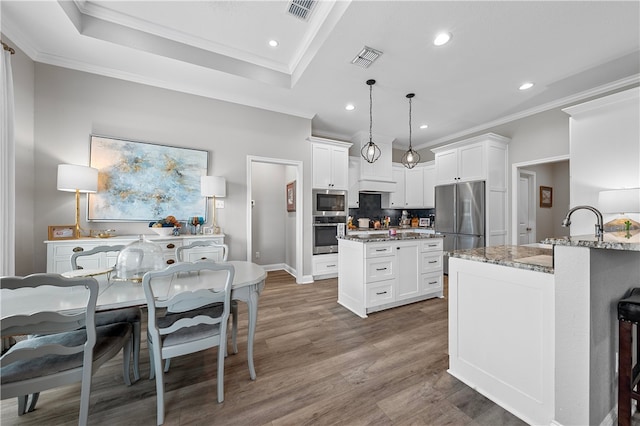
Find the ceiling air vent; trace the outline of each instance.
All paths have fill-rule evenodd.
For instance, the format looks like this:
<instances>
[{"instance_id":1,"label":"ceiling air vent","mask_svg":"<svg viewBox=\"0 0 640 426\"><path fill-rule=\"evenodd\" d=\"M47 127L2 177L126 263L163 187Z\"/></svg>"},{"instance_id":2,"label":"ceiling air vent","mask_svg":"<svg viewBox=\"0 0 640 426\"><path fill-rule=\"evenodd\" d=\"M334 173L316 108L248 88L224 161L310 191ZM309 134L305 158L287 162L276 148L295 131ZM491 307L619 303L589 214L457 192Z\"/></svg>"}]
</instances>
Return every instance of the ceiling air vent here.
<instances>
[{"instance_id":1,"label":"ceiling air vent","mask_svg":"<svg viewBox=\"0 0 640 426\"><path fill-rule=\"evenodd\" d=\"M368 68L383 52L374 49L367 46L364 47L350 63L360 66L364 68Z\"/></svg>"},{"instance_id":2,"label":"ceiling air vent","mask_svg":"<svg viewBox=\"0 0 640 426\"><path fill-rule=\"evenodd\" d=\"M292 0L288 6L288 13L297 18L302 20L307 21L316 2L316 0Z\"/></svg>"}]
</instances>

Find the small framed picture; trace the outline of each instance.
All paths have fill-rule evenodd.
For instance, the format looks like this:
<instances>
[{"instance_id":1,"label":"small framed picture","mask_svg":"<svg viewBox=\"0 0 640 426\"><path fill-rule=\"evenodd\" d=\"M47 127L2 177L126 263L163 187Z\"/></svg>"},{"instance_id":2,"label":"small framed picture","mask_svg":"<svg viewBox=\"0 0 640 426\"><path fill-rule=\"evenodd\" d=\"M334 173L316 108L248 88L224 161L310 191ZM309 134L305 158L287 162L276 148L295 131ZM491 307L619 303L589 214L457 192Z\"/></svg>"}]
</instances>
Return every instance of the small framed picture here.
<instances>
[{"instance_id":1,"label":"small framed picture","mask_svg":"<svg viewBox=\"0 0 640 426\"><path fill-rule=\"evenodd\" d=\"M75 239L75 225L53 225L48 227L48 240L58 240Z\"/></svg>"},{"instance_id":2,"label":"small framed picture","mask_svg":"<svg viewBox=\"0 0 640 426\"><path fill-rule=\"evenodd\" d=\"M553 207L552 206L552 187L544 186L540 186L540 207L547 208Z\"/></svg>"},{"instance_id":3,"label":"small framed picture","mask_svg":"<svg viewBox=\"0 0 640 426\"><path fill-rule=\"evenodd\" d=\"M295 181L292 181L286 185L286 202L287 212L295 212L296 210L296 200L295 185Z\"/></svg>"}]
</instances>

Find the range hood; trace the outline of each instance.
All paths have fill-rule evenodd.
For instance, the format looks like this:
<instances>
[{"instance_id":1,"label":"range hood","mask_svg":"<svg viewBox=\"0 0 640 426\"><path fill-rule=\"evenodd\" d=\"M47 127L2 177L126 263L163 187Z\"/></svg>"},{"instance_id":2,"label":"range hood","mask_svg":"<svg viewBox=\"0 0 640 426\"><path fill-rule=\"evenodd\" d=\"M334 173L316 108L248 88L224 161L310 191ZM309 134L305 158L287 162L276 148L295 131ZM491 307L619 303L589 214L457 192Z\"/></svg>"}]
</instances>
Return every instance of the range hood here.
<instances>
[{"instance_id":1,"label":"range hood","mask_svg":"<svg viewBox=\"0 0 640 426\"><path fill-rule=\"evenodd\" d=\"M358 188L359 192L372 193L381 193L396 192L396 182L384 180L363 179L358 181Z\"/></svg>"},{"instance_id":2,"label":"range hood","mask_svg":"<svg viewBox=\"0 0 640 426\"><path fill-rule=\"evenodd\" d=\"M393 179L392 164L392 146L393 138L378 135L374 135L374 139L381 151L381 155L377 161L373 163L369 163L360 156L360 150L364 144L368 144L369 136L366 132L359 132L350 140L353 144L352 149L356 153L357 157L350 157L349 167L350 169L349 173L353 173L358 178L351 181L355 183L350 190L357 190L358 192L373 193L387 193L396 191L396 183Z\"/></svg>"}]
</instances>

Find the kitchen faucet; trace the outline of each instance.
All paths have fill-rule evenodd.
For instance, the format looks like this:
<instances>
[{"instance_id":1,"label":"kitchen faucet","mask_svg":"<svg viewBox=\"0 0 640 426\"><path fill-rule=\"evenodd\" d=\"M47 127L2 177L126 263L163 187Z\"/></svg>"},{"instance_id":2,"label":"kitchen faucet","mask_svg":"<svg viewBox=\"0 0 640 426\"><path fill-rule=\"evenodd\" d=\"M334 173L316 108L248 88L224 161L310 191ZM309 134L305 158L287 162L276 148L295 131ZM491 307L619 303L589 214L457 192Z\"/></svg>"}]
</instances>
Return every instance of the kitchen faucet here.
<instances>
[{"instance_id":1,"label":"kitchen faucet","mask_svg":"<svg viewBox=\"0 0 640 426\"><path fill-rule=\"evenodd\" d=\"M597 222L595 226L595 235L599 241L603 241L603 217L600 211L593 207L585 205L580 205L582 206L577 206L569 210L563 221L561 225L564 227L568 227L571 223L570 218L573 212L577 210L584 209L592 211L597 217Z\"/></svg>"}]
</instances>

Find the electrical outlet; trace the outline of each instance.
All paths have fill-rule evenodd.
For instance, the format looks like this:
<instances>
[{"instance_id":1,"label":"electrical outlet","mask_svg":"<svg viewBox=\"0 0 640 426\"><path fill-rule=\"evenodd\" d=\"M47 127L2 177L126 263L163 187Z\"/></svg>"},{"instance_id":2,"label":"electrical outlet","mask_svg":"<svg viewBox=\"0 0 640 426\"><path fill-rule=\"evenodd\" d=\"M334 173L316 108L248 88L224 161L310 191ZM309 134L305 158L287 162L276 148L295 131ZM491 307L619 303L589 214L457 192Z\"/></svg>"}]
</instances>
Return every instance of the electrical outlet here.
<instances>
[{"instance_id":1,"label":"electrical outlet","mask_svg":"<svg viewBox=\"0 0 640 426\"><path fill-rule=\"evenodd\" d=\"M222 209L224 208L224 200L217 200L216 198L215 203L215 208Z\"/></svg>"},{"instance_id":2,"label":"electrical outlet","mask_svg":"<svg viewBox=\"0 0 640 426\"><path fill-rule=\"evenodd\" d=\"M257 250L255 255L256 259L259 259L260 257L260 252L258 251Z\"/></svg>"}]
</instances>

